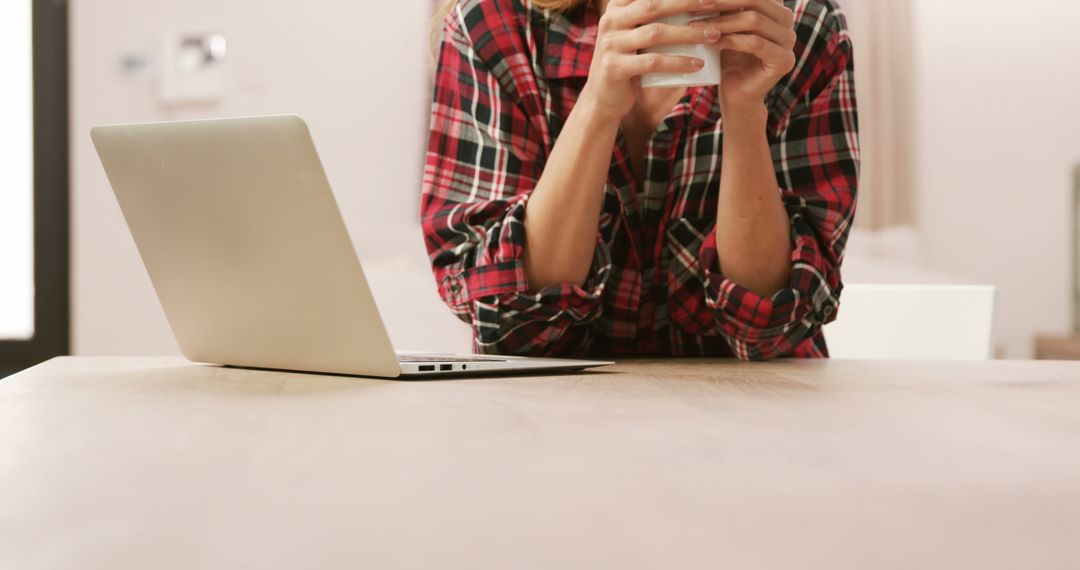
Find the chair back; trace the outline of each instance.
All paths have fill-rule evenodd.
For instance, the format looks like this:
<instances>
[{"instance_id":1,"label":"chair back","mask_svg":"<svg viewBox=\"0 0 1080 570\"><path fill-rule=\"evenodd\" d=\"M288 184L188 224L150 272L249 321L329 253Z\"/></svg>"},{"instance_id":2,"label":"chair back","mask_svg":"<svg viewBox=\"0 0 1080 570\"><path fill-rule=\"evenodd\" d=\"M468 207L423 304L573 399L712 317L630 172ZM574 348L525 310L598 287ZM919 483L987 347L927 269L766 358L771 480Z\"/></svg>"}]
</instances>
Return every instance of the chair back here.
<instances>
[{"instance_id":1,"label":"chair back","mask_svg":"<svg viewBox=\"0 0 1080 570\"><path fill-rule=\"evenodd\" d=\"M996 290L991 286L878 285L852 284L844 287L836 320L825 327L824 332L830 353L834 358L853 359L988 359L992 357L993 324Z\"/></svg>"}]
</instances>

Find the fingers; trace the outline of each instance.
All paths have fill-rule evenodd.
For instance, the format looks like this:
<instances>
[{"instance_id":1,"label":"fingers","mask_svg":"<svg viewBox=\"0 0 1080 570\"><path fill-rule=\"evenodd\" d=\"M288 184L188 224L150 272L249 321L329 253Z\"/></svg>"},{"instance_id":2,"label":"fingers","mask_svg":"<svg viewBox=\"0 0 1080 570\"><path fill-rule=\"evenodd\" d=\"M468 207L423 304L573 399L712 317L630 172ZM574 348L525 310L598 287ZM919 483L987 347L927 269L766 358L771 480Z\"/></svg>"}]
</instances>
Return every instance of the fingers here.
<instances>
[{"instance_id":1,"label":"fingers","mask_svg":"<svg viewBox=\"0 0 1080 570\"><path fill-rule=\"evenodd\" d=\"M730 50L754 55L761 60L763 66L786 73L794 67L796 58L792 50L783 48L779 45L760 36L751 34L730 34L723 37L716 45L723 50Z\"/></svg>"},{"instance_id":2,"label":"fingers","mask_svg":"<svg viewBox=\"0 0 1080 570\"><path fill-rule=\"evenodd\" d=\"M786 49L793 49L797 39L796 33L792 27L784 26L759 12L751 10L727 13L714 17L693 22L691 27L704 27L715 31L712 35L731 34L754 34L762 37Z\"/></svg>"},{"instance_id":3,"label":"fingers","mask_svg":"<svg viewBox=\"0 0 1080 570\"><path fill-rule=\"evenodd\" d=\"M631 53L663 45L686 44L700 44L711 43L721 38L721 33L712 27L694 26L680 26L652 23L627 31L610 33L604 40L618 51L625 53Z\"/></svg>"},{"instance_id":4,"label":"fingers","mask_svg":"<svg viewBox=\"0 0 1080 570\"><path fill-rule=\"evenodd\" d=\"M722 2L728 0L611 0L606 13L600 19L601 32L611 29L631 29L638 26L651 23L661 18L674 15L712 9L717 2Z\"/></svg>"},{"instance_id":5,"label":"fingers","mask_svg":"<svg viewBox=\"0 0 1080 570\"><path fill-rule=\"evenodd\" d=\"M704 61L697 58L657 54L630 55L623 66L628 77L638 77L645 74L654 73L691 73L700 70L704 65Z\"/></svg>"},{"instance_id":6,"label":"fingers","mask_svg":"<svg viewBox=\"0 0 1080 570\"><path fill-rule=\"evenodd\" d=\"M788 28L794 28L794 13L778 0L714 0L714 11L721 12L754 11L772 20L783 27Z\"/></svg>"},{"instance_id":7,"label":"fingers","mask_svg":"<svg viewBox=\"0 0 1080 570\"><path fill-rule=\"evenodd\" d=\"M784 27L790 28L794 26L794 14L779 0L611 0L607 10L600 20L600 32L626 30L654 22L661 18L678 14L719 12L723 13L747 11L755 11Z\"/></svg>"},{"instance_id":8,"label":"fingers","mask_svg":"<svg viewBox=\"0 0 1080 570\"><path fill-rule=\"evenodd\" d=\"M609 77L619 80L628 80L649 73L691 73L700 70L704 65L704 61L697 58L657 54L606 54L600 64L603 68L603 72Z\"/></svg>"}]
</instances>

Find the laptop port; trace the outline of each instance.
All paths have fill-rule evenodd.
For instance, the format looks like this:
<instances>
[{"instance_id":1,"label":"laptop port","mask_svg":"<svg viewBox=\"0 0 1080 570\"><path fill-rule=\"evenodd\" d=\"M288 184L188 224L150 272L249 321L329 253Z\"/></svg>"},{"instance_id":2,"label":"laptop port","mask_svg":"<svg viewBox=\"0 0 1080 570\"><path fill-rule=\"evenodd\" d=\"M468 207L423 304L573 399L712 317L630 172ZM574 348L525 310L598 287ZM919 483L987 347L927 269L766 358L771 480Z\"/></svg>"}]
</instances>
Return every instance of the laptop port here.
<instances>
[{"instance_id":1,"label":"laptop port","mask_svg":"<svg viewBox=\"0 0 1080 570\"><path fill-rule=\"evenodd\" d=\"M440 367L440 371L452 371L453 369L453 365L451 364L441 364Z\"/></svg>"},{"instance_id":2,"label":"laptop port","mask_svg":"<svg viewBox=\"0 0 1080 570\"><path fill-rule=\"evenodd\" d=\"M419 371L422 372L430 372L435 370L435 366L433 365L420 365L419 367Z\"/></svg>"}]
</instances>

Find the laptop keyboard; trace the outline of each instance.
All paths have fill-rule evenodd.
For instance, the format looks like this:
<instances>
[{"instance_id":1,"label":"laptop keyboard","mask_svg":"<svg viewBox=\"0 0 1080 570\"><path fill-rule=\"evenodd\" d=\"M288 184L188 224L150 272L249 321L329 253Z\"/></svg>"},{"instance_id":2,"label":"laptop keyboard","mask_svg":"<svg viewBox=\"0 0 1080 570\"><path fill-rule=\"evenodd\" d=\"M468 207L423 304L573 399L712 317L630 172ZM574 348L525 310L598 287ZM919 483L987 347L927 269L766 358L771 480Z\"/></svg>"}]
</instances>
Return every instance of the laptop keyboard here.
<instances>
[{"instance_id":1,"label":"laptop keyboard","mask_svg":"<svg viewBox=\"0 0 1080 570\"><path fill-rule=\"evenodd\" d=\"M506 359L495 357L486 357L482 356L468 357L449 355L423 355L397 354L398 362L409 363L415 363L419 362L423 363L432 362L505 362Z\"/></svg>"}]
</instances>

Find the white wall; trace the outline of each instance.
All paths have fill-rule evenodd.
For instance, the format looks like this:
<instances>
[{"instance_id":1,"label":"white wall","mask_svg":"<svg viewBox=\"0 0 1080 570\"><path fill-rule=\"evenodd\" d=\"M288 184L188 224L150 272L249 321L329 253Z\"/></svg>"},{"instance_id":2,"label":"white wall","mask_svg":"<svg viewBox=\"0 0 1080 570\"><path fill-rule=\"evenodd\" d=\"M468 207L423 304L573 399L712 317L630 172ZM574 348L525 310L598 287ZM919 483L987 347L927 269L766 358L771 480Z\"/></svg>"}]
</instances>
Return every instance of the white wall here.
<instances>
[{"instance_id":1,"label":"white wall","mask_svg":"<svg viewBox=\"0 0 1080 570\"><path fill-rule=\"evenodd\" d=\"M1070 326L1071 274L1071 169L1080 159L1080 37L1076 32L1080 6L1075 0L1028 0L1021 3L1005 0L915 0L918 216L927 260L933 268L953 273L974 282L995 284L999 287L998 336L1010 357L1030 357L1032 337L1037 332L1062 333Z\"/></svg>"},{"instance_id":2,"label":"white wall","mask_svg":"<svg viewBox=\"0 0 1080 570\"><path fill-rule=\"evenodd\" d=\"M457 321L440 305L426 265L416 217L427 110L427 22L430 5L426 1L372 2L353 0L152 0L77 0L72 4L71 37L73 104L72 132L73 174L73 344L77 354L174 354L176 347L90 141L87 131L95 124L297 112L307 119L361 257L369 267L373 287L383 298L392 336L415 348L445 348L446 342L432 332L430 319L449 327ZM128 77L121 72L120 60L127 55L154 57L161 33L221 31L228 39L226 95L219 104L167 110L157 102L155 80ZM427 309L428 323L393 316ZM384 228L395 232L393 239L371 239Z\"/></svg>"}]
</instances>

